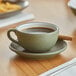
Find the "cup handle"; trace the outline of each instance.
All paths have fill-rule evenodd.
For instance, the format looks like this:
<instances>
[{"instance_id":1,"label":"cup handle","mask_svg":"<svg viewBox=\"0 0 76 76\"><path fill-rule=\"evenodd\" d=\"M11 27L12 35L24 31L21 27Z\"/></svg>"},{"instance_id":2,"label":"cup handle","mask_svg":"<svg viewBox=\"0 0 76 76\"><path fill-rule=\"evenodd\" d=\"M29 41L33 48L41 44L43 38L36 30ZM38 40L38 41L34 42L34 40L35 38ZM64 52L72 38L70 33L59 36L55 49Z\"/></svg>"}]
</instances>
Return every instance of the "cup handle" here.
<instances>
[{"instance_id":1,"label":"cup handle","mask_svg":"<svg viewBox=\"0 0 76 76\"><path fill-rule=\"evenodd\" d=\"M19 44L17 40L16 42L16 40L12 38L11 33L12 32L16 33L17 30L15 29L10 29L9 31L8 29L7 35L10 40L18 44Z\"/></svg>"}]
</instances>

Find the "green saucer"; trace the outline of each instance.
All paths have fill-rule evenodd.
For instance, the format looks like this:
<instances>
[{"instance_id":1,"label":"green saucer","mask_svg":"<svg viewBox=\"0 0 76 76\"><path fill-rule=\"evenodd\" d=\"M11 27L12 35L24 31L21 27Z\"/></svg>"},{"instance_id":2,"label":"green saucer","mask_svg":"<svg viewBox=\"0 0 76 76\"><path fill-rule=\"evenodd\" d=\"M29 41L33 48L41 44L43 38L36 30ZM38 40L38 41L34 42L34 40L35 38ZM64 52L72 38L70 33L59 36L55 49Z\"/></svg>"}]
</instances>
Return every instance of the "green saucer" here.
<instances>
[{"instance_id":1,"label":"green saucer","mask_svg":"<svg viewBox=\"0 0 76 76\"><path fill-rule=\"evenodd\" d=\"M12 51L25 58L34 59L42 59L51 58L56 55L62 52L66 49L67 45L67 43L63 40L58 40L56 44L53 48L46 52L42 53L35 53L29 52L25 49L21 47L21 46L13 42L11 43L9 47Z\"/></svg>"}]
</instances>

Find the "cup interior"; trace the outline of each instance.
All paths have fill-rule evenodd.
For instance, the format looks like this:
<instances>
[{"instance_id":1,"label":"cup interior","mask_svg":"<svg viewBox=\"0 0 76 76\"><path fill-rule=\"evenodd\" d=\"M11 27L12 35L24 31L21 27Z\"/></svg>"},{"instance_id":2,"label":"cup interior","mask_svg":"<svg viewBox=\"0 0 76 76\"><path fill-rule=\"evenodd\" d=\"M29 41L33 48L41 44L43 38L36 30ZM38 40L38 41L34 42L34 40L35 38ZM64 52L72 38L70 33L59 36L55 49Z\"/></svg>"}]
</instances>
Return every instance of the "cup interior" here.
<instances>
[{"instance_id":1,"label":"cup interior","mask_svg":"<svg viewBox=\"0 0 76 76\"><path fill-rule=\"evenodd\" d=\"M17 27L17 30L21 32L24 32L22 31L23 29L34 28L39 27L43 28L47 28L55 30L51 33L58 31L58 26L55 25L50 23L42 22L29 22L31 23L24 24ZM50 32L49 31L49 33L50 33ZM37 33L36 32L36 34L37 34Z\"/></svg>"}]
</instances>

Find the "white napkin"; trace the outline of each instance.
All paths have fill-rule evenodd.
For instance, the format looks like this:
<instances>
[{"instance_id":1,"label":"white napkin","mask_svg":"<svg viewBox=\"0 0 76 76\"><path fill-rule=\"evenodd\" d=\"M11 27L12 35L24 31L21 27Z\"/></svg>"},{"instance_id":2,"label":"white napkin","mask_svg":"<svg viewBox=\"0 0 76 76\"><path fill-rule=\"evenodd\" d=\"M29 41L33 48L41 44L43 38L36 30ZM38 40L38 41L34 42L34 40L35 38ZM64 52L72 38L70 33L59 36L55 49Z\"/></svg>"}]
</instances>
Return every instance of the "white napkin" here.
<instances>
[{"instance_id":1,"label":"white napkin","mask_svg":"<svg viewBox=\"0 0 76 76\"><path fill-rule=\"evenodd\" d=\"M34 19L34 15L30 13L25 13L23 12L19 14L12 17L6 18L4 19L0 19L0 28L6 26L20 22L29 20Z\"/></svg>"},{"instance_id":2,"label":"white napkin","mask_svg":"<svg viewBox=\"0 0 76 76\"><path fill-rule=\"evenodd\" d=\"M72 59L72 60L61 65L55 68L44 73L38 76L76 76L76 58Z\"/></svg>"},{"instance_id":3,"label":"white napkin","mask_svg":"<svg viewBox=\"0 0 76 76\"><path fill-rule=\"evenodd\" d=\"M73 8L76 9L76 0L71 0L68 2L68 6Z\"/></svg>"}]
</instances>

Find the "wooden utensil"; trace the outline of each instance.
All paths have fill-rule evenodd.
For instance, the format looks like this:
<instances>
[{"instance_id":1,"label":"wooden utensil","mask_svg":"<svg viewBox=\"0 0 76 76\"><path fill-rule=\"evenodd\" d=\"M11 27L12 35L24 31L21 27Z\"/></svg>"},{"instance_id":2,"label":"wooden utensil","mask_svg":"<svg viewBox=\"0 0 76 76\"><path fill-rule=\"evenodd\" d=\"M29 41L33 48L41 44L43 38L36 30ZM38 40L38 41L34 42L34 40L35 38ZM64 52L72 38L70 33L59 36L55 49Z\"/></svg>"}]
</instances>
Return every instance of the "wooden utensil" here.
<instances>
[{"instance_id":1,"label":"wooden utensil","mask_svg":"<svg viewBox=\"0 0 76 76\"><path fill-rule=\"evenodd\" d=\"M69 36L59 35L59 39L70 41L72 41L72 37Z\"/></svg>"}]
</instances>

